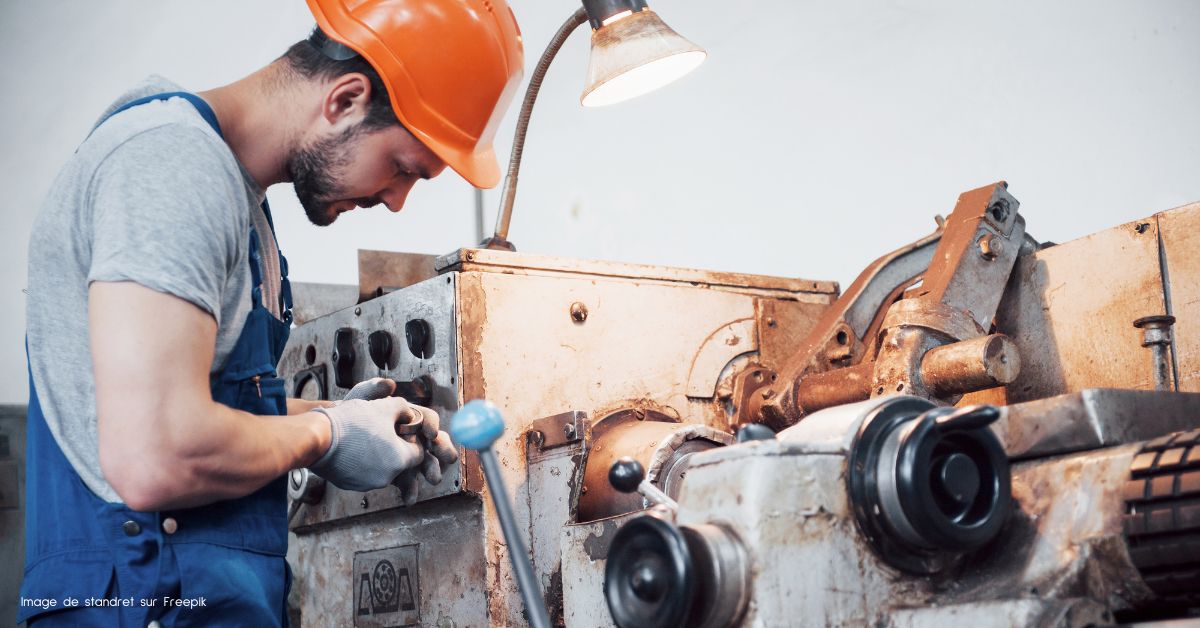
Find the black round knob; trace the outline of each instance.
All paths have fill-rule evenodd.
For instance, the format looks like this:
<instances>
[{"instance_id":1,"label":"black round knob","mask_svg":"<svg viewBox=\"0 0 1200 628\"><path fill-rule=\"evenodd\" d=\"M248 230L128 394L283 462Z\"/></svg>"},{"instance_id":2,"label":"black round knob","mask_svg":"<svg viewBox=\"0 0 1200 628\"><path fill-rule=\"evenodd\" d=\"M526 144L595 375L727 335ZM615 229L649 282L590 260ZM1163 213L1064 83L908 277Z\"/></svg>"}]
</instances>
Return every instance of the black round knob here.
<instances>
[{"instance_id":1,"label":"black round knob","mask_svg":"<svg viewBox=\"0 0 1200 628\"><path fill-rule=\"evenodd\" d=\"M852 443L847 481L855 515L870 544L889 564L909 573L930 574L944 570L962 555L983 547L1000 533L1011 511L1011 478L1009 464L1002 445L989 427L1002 413L995 406L933 407L930 402L910 397L896 397L868 411Z\"/></svg>"},{"instance_id":2,"label":"black round knob","mask_svg":"<svg viewBox=\"0 0 1200 628\"><path fill-rule=\"evenodd\" d=\"M433 333L428 322L422 319L414 319L406 322L405 327L405 331L406 343L411 353L418 358L425 359L432 357L433 353Z\"/></svg>"},{"instance_id":3,"label":"black round knob","mask_svg":"<svg viewBox=\"0 0 1200 628\"><path fill-rule=\"evenodd\" d=\"M381 369L387 369L392 360L393 348L392 336L388 331L378 330L368 335L368 352L374 364Z\"/></svg>"},{"instance_id":4,"label":"black round knob","mask_svg":"<svg viewBox=\"0 0 1200 628\"><path fill-rule=\"evenodd\" d=\"M608 476L610 484L618 491L624 493L631 493L636 492L645 475L642 465L631 457L622 457L615 462L610 469Z\"/></svg>"},{"instance_id":5,"label":"black round knob","mask_svg":"<svg viewBox=\"0 0 1200 628\"><path fill-rule=\"evenodd\" d=\"M935 462L934 489L936 496L943 502L948 501L957 507L968 506L973 503L981 487L981 481L979 469L975 462L967 455L955 452L949 455L939 461Z\"/></svg>"},{"instance_id":6,"label":"black round knob","mask_svg":"<svg viewBox=\"0 0 1200 628\"><path fill-rule=\"evenodd\" d=\"M608 552L605 568L604 592L614 623L620 628L672 628L687 625L689 613L696 600L697 590L692 556L684 536L679 527L656 516L645 515L633 518L619 529L614 536Z\"/></svg>"},{"instance_id":7,"label":"black round knob","mask_svg":"<svg viewBox=\"0 0 1200 628\"><path fill-rule=\"evenodd\" d=\"M748 424L737 429L736 440L739 443L761 440L772 440L776 438L775 432L765 425L761 424Z\"/></svg>"},{"instance_id":8,"label":"black round knob","mask_svg":"<svg viewBox=\"0 0 1200 628\"><path fill-rule=\"evenodd\" d=\"M926 547L955 552L974 550L984 545L999 533L1011 510L1011 479L1008 461L1002 445L988 426L1000 415L998 409L987 405L961 409L939 408L928 411L916 419L913 427L903 431L899 437L895 460L895 491L903 512L898 515L906 519Z\"/></svg>"},{"instance_id":9,"label":"black round knob","mask_svg":"<svg viewBox=\"0 0 1200 628\"><path fill-rule=\"evenodd\" d=\"M637 597L643 601L652 603L661 600L666 590L666 580L663 576L663 565L658 556L647 556L634 567L630 579L630 588Z\"/></svg>"}]
</instances>

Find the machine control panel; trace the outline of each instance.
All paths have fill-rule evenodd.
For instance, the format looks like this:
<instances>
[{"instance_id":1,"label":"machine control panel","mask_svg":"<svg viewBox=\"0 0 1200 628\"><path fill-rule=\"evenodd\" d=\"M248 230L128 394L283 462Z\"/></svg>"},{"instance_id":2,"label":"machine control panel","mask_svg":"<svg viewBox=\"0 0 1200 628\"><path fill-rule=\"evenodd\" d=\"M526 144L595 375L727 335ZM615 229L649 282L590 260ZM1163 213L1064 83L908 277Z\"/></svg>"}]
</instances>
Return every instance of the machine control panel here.
<instances>
[{"instance_id":1,"label":"machine control panel","mask_svg":"<svg viewBox=\"0 0 1200 628\"><path fill-rule=\"evenodd\" d=\"M456 352L455 283L458 273L449 273L306 323L293 330L279 368L280 374L290 385L289 395L307 399L340 399L358 382L374 377L385 377L397 382L396 394L413 403L433 408L446 419L461 405ZM351 492L328 486L322 499L299 507L291 527L304 527L403 506L400 491L392 486L365 493ZM462 491L460 462L446 468L441 482L433 486L422 480L418 502ZM403 337L404 347L395 341Z\"/></svg>"}]
</instances>

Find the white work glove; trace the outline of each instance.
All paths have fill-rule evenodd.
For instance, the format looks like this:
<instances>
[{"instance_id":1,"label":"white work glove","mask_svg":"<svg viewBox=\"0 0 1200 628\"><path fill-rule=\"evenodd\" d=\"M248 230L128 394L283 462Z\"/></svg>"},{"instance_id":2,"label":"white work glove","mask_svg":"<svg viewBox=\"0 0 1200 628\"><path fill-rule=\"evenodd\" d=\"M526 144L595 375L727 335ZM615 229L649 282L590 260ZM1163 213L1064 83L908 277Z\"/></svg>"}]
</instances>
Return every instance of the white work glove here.
<instances>
[{"instance_id":1,"label":"white work glove","mask_svg":"<svg viewBox=\"0 0 1200 628\"><path fill-rule=\"evenodd\" d=\"M396 384L388 379L376 378L359 383L342 400L331 407L314 409L330 418L331 426L331 444L329 450L309 468L341 489L363 491L380 488L394 482L401 490L404 503L410 504L416 501L419 482L417 473L422 473L431 484L440 482L443 467L457 460L457 452L446 433L439 431L439 416L430 409L411 404L401 398L391 396ZM412 435L398 436L396 431L416 431ZM406 430L404 425L421 424Z\"/></svg>"}]
</instances>

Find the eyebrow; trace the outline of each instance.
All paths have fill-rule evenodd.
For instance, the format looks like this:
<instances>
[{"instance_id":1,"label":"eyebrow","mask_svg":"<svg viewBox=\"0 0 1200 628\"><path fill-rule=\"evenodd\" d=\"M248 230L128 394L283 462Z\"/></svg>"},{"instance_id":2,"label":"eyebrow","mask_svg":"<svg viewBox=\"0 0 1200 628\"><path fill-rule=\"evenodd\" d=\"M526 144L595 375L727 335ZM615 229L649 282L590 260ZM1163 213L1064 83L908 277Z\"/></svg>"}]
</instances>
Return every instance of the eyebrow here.
<instances>
[{"instance_id":1,"label":"eyebrow","mask_svg":"<svg viewBox=\"0 0 1200 628\"><path fill-rule=\"evenodd\" d=\"M399 172L407 172L418 175L421 179L430 180L432 177L428 168L420 168L413 170L408 169L402 165L399 160L392 158L394 168Z\"/></svg>"}]
</instances>

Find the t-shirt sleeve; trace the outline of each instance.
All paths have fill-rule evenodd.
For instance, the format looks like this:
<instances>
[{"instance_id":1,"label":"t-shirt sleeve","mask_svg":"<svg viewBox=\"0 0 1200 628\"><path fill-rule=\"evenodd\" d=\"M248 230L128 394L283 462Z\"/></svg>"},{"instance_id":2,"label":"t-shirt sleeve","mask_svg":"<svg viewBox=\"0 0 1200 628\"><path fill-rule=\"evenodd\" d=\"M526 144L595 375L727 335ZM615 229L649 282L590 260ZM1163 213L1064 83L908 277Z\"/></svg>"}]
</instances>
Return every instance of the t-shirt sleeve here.
<instances>
[{"instance_id":1,"label":"t-shirt sleeve","mask_svg":"<svg viewBox=\"0 0 1200 628\"><path fill-rule=\"evenodd\" d=\"M90 187L92 210L92 252L88 281L128 281L187 300L209 313L220 323L222 292L230 273L236 269L241 241L248 228L245 191L240 172L224 147L203 131L183 124L170 124L144 131L123 143L103 160Z\"/></svg>"}]
</instances>

